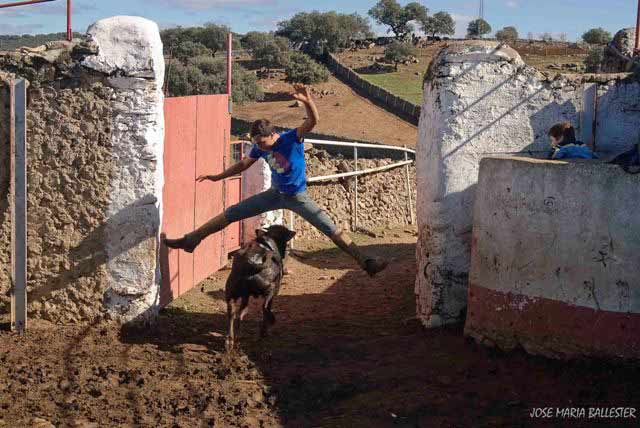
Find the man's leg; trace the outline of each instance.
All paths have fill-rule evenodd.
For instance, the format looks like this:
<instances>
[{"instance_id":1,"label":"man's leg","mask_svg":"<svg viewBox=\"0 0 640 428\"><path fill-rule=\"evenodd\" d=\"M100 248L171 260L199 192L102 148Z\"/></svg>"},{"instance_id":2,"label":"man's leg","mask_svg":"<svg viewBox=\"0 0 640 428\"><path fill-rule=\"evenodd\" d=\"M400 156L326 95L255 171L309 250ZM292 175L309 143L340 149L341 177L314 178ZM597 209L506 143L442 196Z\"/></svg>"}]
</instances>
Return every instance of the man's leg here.
<instances>
[{"instance_id":1,"label":"man's leg","mask_svg":"<svg viewBox=\"0 0 640 428\"><path fill-rule=\"evenodd\" d=\"M231 223L255 216L260 214L280 208L281 203L281 196L273 188L246 199L226 209L224 213L219 214L195 230L178 239L165 239L165 243L168 247L173 248L182 249L188 252L193 252L199 243L208 236L223 229Z\"/></svg>"},{"instance_id":2,"label":"man's leg","mask_svg":"<svg viewBox=\"0 0 640 428\"><path fill-rule=\"evenodd\" d=\"M208 236L223 229L231 222L226 218L224 212L216 216L192 232L185 234L182 238L174 239L169 239L165 238L164 242L168 247L176 249L182 249L187 252L192 253L202 240Z\"/></svg>"},{"instance_id":3,"label":"man's leg","mask_svg":"<svg viewBox=\"0 0 640 428\"><path fill-rule=\"evenodd\" d=\"M289 209L302 217L327 236L341 249L357 261L358 265L370 275L372 276L386 268L388 263L384 260L371 258L367 257L351 239L346 232L340 231L325 212L304 192L293 196L289 196L285 198L286 203L285 208Z\"/></svg>"}]
</instances>

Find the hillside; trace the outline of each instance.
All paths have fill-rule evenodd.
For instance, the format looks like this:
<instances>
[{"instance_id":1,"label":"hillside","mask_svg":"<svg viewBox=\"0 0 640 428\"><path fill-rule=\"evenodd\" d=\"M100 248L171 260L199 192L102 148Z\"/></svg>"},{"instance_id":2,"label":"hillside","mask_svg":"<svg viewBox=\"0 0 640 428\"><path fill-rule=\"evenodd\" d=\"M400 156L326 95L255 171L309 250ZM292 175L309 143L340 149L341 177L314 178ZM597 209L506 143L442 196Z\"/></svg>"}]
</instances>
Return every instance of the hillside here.
<instances>
[{"instance_id":1,"label":"hillside","mask_svg":"<svg viewBox=\"0 0 640 428\"><path fill-rule=\"evenodd\" d=\"M39 46L51 41L64 40L66 39L66 33L62 32L54 33L30 35L29 34L21 35L0 35L0 51L9 51L17 49L21 47L34 47ZM73 33L74 38L77 37L81 37L82 33Z\"/></svg>"},{"instance_id":2,"label":"hillside","mask_svg":"<svg viewBox=\"0 0 640 428\"><path fill-rule=\"evenodd\" d=\"M377 106L367 99L360 96L348 86L331 75L329 82L313 85L314 95L321 118L320 122L314 131L323 134L334 136L348 140L359 140L394 145L415 147L417 138L417 128L405 121ZM265 100L234 106L233 117L247 121L266 118L277 125L285 127L295 127L301 124L305 115L304 107L292 107L293 101L290 96L291 86L284 82L284 72L272 72L260 77L259 84L265 92Z\"/></svg>"},{"instance_id":3,"label":"hillside","mask_svg":"<svg viewBox=\"0 0 640 428\"><path fill-rule=\"evenodd\" d=\"M417 62L401 65L396 72L393 66L382 62L384 55L384 46L376 46L370 49L346 50L336 55L341 63L349 67L371 83L384 88L398 96L416 104L422 104L422 85L424 73L439 50L451 42L438 42L415 49L415 57ZM542 71L549 71L578 72L582 71L587 53L585 49L570 43L549 43L534 41L519 41L511 44L513 48L520 54L526 63Z\"/></svg>"}]
</instances>

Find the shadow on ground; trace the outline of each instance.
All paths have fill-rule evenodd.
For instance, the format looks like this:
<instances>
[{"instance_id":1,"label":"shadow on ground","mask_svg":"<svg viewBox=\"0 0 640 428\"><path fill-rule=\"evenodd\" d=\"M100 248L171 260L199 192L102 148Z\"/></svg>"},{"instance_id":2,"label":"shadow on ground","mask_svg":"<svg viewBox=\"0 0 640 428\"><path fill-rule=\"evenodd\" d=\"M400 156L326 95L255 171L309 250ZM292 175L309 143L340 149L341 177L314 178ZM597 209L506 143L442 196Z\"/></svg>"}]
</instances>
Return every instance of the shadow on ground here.
<instances>
[{"instance_id":1,"label":"shadow on ground","mask_svg":"<svg viewBox=\"0 0 640 428\"><path fill-rule=\"evenodd\" d=\"M297 252L301 256L291 261L292 275L286 277L282 294L276 299L274 309L278 321L270 338L258 340L259 318L256 308L241 327L240 350L235 358L238 365L243 361L259 372L245 381L263 383L280 424L289 427L485 427L568 426L566 420L544 421L528 418L533 407L640 406L636 392L640 374L637 368L616 366L598 361L561 362L528 356L522 352L504 353L480 347L462 337L462 325L426 330L415 319L413 288L415 244L374 244L365 248L370 254L391 256L393 263L379 278L369 279L335 249ZM185 344L201 346L221 364L220 371L234 372L234 364L222 358L226 320L223 310L222 280L205 286L206 294L199 294L214 309L210 312L169 308L152 328L124 328L120 340L131 345L152 344L165 351L179 354ZM609 426L607 420L583 420L576 427ZM615 426L626 426L622 420Z\"/></svg>"}]
</instances>

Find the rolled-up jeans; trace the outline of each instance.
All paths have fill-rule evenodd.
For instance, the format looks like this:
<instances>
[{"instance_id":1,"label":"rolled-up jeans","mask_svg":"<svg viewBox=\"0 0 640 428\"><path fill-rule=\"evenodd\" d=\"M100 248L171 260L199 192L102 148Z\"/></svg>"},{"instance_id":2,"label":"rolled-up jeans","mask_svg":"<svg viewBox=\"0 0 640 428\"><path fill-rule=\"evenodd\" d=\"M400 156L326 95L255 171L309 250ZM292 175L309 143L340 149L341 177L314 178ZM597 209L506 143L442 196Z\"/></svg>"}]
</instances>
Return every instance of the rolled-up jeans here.
<instances>
[{"instance_id":1,"label":"rolled-up jeans","mask_svg":"<svg viewBox=\"0 0 640 428\"><path fill-rule=\"evenodd\" d=\"M338 229L330 218L308 195L306 191L291 195L279 192L275 187L270 189L250 197L238 203L227 208L224 212L225 218L231 223L255 216L270 211L281 209L287 209L294 212L299 215L328 237L332 237Z\"/></svg>"}]
</instances>

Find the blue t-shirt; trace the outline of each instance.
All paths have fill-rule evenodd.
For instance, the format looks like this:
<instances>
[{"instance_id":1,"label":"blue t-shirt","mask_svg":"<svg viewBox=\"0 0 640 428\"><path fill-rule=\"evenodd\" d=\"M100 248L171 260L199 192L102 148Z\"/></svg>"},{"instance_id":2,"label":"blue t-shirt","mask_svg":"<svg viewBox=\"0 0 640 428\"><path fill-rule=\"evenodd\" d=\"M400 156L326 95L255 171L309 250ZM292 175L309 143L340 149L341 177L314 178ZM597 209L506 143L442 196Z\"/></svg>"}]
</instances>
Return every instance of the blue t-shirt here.
<instances>
[{"instance_id":1,"label":"blue t-shirt","mask_svg":"<svg viewBox=\"0 0 640 428\"><path fill-rule=\"evenodd\" d=\"M555 149L552 154L552 159L597 159L598 157L591 149L582 142L576 141L577 142L562 145Z\"/></svg>"},{"instance_id":2,"label":"blue t-shirt","mask_svg":"<svg viewBox=\"0 0 640 428\"><path fill-rule=\"evenodd\" d=\"M248 156L254 159L263 158L270 167L272 174L272 180L280 192L290 195L300 193L306 190L306 165L304 155L304 144L297 138L297 129L292 129L282 133L270 151L266 151L260 150L258 146L254 144Z\"/></svg>"}]
</instances>

